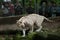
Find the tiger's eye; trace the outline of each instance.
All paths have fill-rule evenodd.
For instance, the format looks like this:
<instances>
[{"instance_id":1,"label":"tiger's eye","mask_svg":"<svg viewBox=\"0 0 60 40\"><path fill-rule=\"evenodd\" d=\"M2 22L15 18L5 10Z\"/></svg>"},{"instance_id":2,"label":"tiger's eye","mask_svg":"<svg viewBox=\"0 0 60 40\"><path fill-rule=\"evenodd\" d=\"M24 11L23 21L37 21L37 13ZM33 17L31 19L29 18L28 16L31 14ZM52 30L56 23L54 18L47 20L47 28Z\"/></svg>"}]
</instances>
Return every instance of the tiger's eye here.
<instances>
[{"instance_id":1,"label":"tiger's eye","mask_svg":"<svg viewBox=\"0 0 60 40\"><path fill-rule=\"evenodd\" d=\"M22 23L21 21L20 23Z\"/></svg>"}]
</instances>

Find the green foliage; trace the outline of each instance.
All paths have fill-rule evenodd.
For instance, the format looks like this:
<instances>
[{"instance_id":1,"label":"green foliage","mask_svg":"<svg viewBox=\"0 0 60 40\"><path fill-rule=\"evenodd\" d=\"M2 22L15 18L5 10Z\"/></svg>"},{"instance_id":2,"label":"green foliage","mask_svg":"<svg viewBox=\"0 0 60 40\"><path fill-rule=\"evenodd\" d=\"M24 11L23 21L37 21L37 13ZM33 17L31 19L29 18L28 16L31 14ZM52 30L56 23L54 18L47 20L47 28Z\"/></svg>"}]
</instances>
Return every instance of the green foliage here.
<instances>
[{"instance_id":1,"label":"green foliage","mask_svg":"<svg viewBox=\"0 0 60 40\"><path fill-rule=\"evenodd\" d=\"M0 10L0 16L4 15L3 14L3 12L1 8Z\"/></svg>"},{"instance_id":2,"label":"green foliage","mask_svg":"<svg viewBox=\"0 0 60 40\"><path fill-rule=\"evenodd\" d=\"M20 40L21 39L21 35L20 34L16 34L16 36L15 40Z\"/></svg>"},{"instance_id":3,"label":"green foliage","mask_svg":"<svg viewBox=\"0 0 60 40\"><path fill-rule=\"evenodd\" d=\"M18 31L12 38L12 39L6 34L5 35L5 40L27 40L39 39L44 40L44 39L52 37L53 38L55 39L53 36L59 37L60 35L60 29L55 30L57 29L55 29L46 31L46 29L43 31L37 32L27 33L29 34L24 37L23 38L20 31ZM2 40L1 36L0 39L1 40ZM9 32L5 32L7 33ZM50 36L50 37L49 37L49 36Z\"/></svg>"},{"instance_id":4,"label":"green foliage","mask_svg":"<svg viewBox=\"0 0 60 40\"><path fill-rule=\"evenodd\" d=\"M5 37L5 40L10 40L10 39L7 34Z\"/></svg>"},{"instance_id":5,"label":"green foliage","mask_svg":"<svg viewBox=\"0 0 60 40\"><path fill-rule=\"evenodd\" d=\"M2 37L0 37L0 40L2 40Z\"/></svg>"},{"instance_id":6,"label":"green foliage","mask_svg":"<svg viewBox=\"0 0 60 40\"><path fill-rule=\"evenodd\" d=\"M0 2L3 2L3 0L0 0Z\"/></svg>"},{"instance_id":7,"label":"green foliage","mask_svg":"<svg viewBox=\"0 0 60 40\"><path fill-rule=\"evenodd\" d=\"M48 36L48 32L46 31L44 32L40 32L39 35L45 38Z\"/></svg>"},{"instance_id":8,"label":"green foliage","mask_svg":"<svg viewBox=\"0 0 60 40\"><path fill-rule=\"evenodd\" d=\"M35 34L38 34L35 32L31 33L28 33L27 40L32 40Z\"/></svg>"}]
</instances>

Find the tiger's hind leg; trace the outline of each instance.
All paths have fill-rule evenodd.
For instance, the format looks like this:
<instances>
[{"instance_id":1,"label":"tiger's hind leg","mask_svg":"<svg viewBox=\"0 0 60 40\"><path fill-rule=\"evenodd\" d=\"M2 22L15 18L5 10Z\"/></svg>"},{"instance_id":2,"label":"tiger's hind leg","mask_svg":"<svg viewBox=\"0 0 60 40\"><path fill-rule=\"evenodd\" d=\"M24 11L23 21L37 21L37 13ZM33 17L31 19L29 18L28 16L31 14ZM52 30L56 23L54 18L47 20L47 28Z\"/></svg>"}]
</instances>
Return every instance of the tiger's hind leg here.
<instances>
[{"instance_id":1,"label":"tiger's hind leg","mask_svg":"<svg viewBox=\"0 0 60 40\"><path fill-rule=\"evenodd\" d=\"M37 32L41 31L42 27L41 25L36 31Z\"/></svg>"}]
</instances>

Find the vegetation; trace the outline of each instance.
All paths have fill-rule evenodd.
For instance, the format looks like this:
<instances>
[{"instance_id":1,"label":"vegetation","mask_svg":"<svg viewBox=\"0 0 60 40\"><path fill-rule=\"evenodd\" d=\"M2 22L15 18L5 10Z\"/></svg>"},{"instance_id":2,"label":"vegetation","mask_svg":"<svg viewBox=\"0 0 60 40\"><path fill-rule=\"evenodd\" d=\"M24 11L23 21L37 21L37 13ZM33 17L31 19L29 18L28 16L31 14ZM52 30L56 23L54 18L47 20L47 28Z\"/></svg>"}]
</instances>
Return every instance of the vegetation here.
<instances>
[{"instance_id":1,"label":"vegetation","mask_svg":"<svg viewBox=\"0 0 60 40\"><path fill-rule=\"evenodd\" d=\"M47 30L43 28L41 32L39 32L27 33L29 34L25 36L27 37L22 37L21 32L16 30L17 31L11 31L12 30L8 31L5 31L4 35L5 33L5 40L41 40L39 39L44 40L54 40L52 39L56 40L60 40L60 30L59 32L60 28L59 29ZM9 37L10 33L9 35L10 32L13 33L14 33L12 37ZM2 40L1 37L0 38ZM2 32L1 31L1 33L2 33Z\"/></svg>"},{"instance_id":2,"label":"vegetation","mask_svg":"<svg viewBox=\"0 0 60 40\"><path fill-rule=\"evenodd\" d=\"M4 35L2 33L4 33L5 36L4 36L5 40L53 40L54 39L54 40L60 40L60 28L57 28L57 29L51 29L51 30L48 30L46 28L43 28L41 32L38 32L38 33L37 32L33 32L33 33L28 33L28 35L26 35L26 37L22 37L21 32L16 30L17 31L7 30L7 31L0 32L0 34ZM59 4L60 0L54 0L57 4ZM34 0L32 0L32 8L34 6ZM29 5L29 2L26 0L26 5ZM37 1L38 5L39 5L40 2L40 0ZM11 39L9 35L12 34L13 36L11 36ZM2 40L2 37L0 36L0 40ZM25 15L24 13L23 15ZM1 0L0 0L1 3ZM13 1L14 2L14 1ZM18 18L17 18L18 19ZM7 19L8 20L8 19ZM7 21L8 22L8 21ZM15 22L15 21L14 22ZM1 22L0 22L1 23Z\"/></svg>"}]
</instances>

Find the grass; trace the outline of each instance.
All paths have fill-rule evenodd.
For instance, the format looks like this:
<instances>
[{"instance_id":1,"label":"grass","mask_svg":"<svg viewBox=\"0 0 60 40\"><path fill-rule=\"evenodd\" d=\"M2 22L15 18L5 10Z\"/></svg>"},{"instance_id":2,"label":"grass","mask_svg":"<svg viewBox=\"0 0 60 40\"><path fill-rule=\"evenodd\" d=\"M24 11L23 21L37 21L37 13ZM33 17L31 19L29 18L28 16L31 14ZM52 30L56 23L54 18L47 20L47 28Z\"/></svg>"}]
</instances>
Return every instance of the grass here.
<instances>
[{"instance_id":1,"label":"grass","mask_svg":"<svg viewBox=\"0 0 60 40\"><path fill-rule=\"evenodd\" d=\"M15 34L11 37L9 37L9 32L11 32L12 34L13 31L5 31L6 33L4 38L6 39L4 40L41 40L39 39L44 40L54 40L52 39L56 40L60 40L60 28L56 29L51 29L51 30L43 28L42 31L38 32L27 33L29 34L25 36L27 37L22 37L21 32L19 31L14 31L16 34ZM0 35L0 40L2 40L2 37Z\"/></svg>"}]
</instances>

